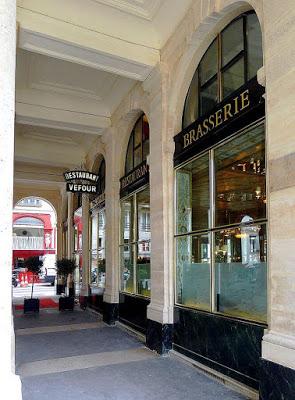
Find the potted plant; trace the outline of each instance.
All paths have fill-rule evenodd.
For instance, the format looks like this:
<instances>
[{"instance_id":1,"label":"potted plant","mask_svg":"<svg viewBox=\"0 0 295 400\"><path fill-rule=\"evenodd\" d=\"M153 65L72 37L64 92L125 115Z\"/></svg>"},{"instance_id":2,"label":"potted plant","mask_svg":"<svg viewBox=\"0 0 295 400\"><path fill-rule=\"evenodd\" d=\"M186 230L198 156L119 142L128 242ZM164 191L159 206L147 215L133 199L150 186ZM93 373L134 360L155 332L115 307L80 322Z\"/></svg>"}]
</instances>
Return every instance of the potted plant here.
<instances>
[{"instance_id":1,"label":"potted plant","mask_svg":"<svg viewBox=\"0 0 295 400\"><path fill-rule=\"evenodd\" d=\"M70 259L64 258L56 261L57 274L61 277L62 277L64 282L68 282L76 267L75 261ZM68 286L69 292L69 296L63 296L59 298L59 310L73 310L74 308L74 294L72 289L72 292ZM69 282L68 285L69 286Z\"/></svg>"},{"instance_id":2,"label":"potted plant","mask_svg":"<svg viewBox=\"0 0 295 400\"><path fill-rule=\"evenodd\" d=\"M27 270L27 271L32 273L32 281L31 298L27 299L26 297L24 300L24 313L29 312L39 312L39 299L37 298L33 298L33 294L35 279L40 273L41 271L41 267L43 266L43 262L44 261L40 260L39 256L34 256L27 258L24 262L24 266Z\"/></svg>"}]
</instances>

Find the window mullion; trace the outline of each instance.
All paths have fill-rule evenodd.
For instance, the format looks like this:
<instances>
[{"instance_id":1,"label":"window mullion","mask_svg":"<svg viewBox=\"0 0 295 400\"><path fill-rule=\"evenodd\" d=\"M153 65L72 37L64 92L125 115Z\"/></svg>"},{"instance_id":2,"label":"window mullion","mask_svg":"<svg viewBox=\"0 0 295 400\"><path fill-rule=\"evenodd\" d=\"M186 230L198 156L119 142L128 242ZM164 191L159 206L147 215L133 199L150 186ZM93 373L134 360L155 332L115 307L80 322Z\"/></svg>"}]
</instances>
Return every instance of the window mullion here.
<instances>
[{"instance_id":1,"label":"window mullion","mask_svg":"<svg viewBox=\"0 0 295 400\"><path fill-rule=\"evenodd\" d=\"M247 36L247 18L245 15L243 18L243 36L244 54L244 82L246 83L248 80L248 55Z\"/></svg>"},{"instance_id":2,"label":"window mullion","mask_svg":"<svg viewBox=\"0 0 295 400\"><path fill-rule=\"evenodd\" d=\"M217 64L218 62L217 71L217 78L218 96L218 101L216 102L220 102L221 101L223 96L222 89L222 76L221 72L222 62L222 49L221 44L222 46L221 39L221 34L218 34L217 41Z\"/></svg>"},{"instance_id":3,"label":"window mullion","mask_svg":"<svg viewBox=\"0 0 295 400\"><path fill-rule=\"evenodd\" d=\"M215 218L215 178L214 155L214 151L212 148L209 152L209 177L210 209L209 227L210 231L209 233L210 255L210 274L211 280L210 278L211 284L211 312L214 312L216 310L215 281L214 256L214 237L215 233L213 231L214 224Z\"/></svg>"},{"instance_id":4,"label":"window mullion","mask_svg":"<svg viewBox=\"0 0 295 400\"><path fill-rule=\"evenodd\" d=\"M137 246L138 241L137 232L138 232L137 225L137 194L134 194L134 202L133 229L133 242L132 246L134 246L133 257L133 293L137 294L136 293L137 271L136 264L137 266L137 252L138 244Z\"/></svg>"}]
</instances>

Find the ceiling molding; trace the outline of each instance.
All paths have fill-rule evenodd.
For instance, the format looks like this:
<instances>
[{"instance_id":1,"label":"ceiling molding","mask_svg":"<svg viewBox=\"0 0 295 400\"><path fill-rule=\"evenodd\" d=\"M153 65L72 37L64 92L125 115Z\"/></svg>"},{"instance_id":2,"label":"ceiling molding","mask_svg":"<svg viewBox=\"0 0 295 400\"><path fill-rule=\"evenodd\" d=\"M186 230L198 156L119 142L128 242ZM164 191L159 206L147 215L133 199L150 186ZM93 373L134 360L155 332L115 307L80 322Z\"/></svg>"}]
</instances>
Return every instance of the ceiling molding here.
<instances>
[{"instance_id":1,"label":"ceiling molding","mask_svg":"<svg viewBox=\"0 0 295 400\"><path fill-rule=\"evenodd\" d=\"M81 88L75 87L68 85L60 84L52 82L49 82L41 81L39 82L33 82L30 84L30 88L32 89L55 93L70 96L74 96L82 98L87 98L91 99L95 101L102 101L102 97L100 96L95 95L94 93L90 93L90 92Z\"/></svg>"},{"instance_id":2,"label":"ceiling molding","mask_svg":"<svg viewBox=\"0 0 295 400\"><path fill-rule=\"evenodd\" d=\"M149 21L152 21L155 15L162 4L162 0L92 0L92 1L106 5L117 9L126 13L131 14Z\"/></svg>"},{"instance_id":3,"label":"ceiling molding","mask_svg":"<svg viewBox=\"0 0 295 400\"><path fill-rule=\"evenodd\" d=\"M16 102L16 122L21 124L56 128L69 131L80 132L96 135L101 135L104 129L110 126L110 119L106 117L83 113L76 112L41 106L39 105Z\"/></svg>"},{"instance_id":4,"label":"ceiling molding","mask_svg":"<svg viewBox=\"0 0 295 400\"><path fill-rule=\"evenodd\" d=\"M22 133L22 136L27 139L38 140L46 142L54 143L63 144L70 146L80 146L80 145L76 140L75 142L72 138L65 136L59 136L47 135L39 133L33 132L24 132L26 133Z\"/></svg>"},{"instance_id":5,"label":"ceiling molding","mask_svg":"<svg viewBox=\"0 0 295 400\"><path fill-rule=\"evenodd\" d=\"M154 65L159 59L159 51L152 49L144 48L153 53L153 65L149 65L142 63L123 57L123 51L121 56L116 55L102 51L81 46L76 43L67 42L58 38L47 35L39 32L35 32L25 28L20 27L19 40L19 47L25 50L72 62L92 68L101 70L118 75L139 81L144 81L151 71ZM133 51L139 51L137 45L133 45Z\"/></svg>"}]
</instances>

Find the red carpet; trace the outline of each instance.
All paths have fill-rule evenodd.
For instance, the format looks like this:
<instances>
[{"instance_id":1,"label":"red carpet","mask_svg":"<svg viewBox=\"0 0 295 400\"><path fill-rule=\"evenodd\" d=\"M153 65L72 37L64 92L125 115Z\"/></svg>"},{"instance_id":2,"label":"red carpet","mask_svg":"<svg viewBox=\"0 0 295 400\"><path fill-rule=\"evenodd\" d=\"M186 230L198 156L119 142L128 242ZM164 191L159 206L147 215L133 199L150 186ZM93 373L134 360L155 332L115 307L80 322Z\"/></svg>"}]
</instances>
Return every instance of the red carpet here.
<instances>
[{"instance_id":1,"label":"red carpet","mask_svg":"<svg viewBox=\"0 0 295 400\"><path fill-rule=\"evenodd\" d=\"M53 299L49 298L41 298L40 301L40 308L58 308L58 302L55 302ZM15 310L22 310L24 308L23 304L19 304L14 306L15 308Z\"/></svg>"}]
</instances>

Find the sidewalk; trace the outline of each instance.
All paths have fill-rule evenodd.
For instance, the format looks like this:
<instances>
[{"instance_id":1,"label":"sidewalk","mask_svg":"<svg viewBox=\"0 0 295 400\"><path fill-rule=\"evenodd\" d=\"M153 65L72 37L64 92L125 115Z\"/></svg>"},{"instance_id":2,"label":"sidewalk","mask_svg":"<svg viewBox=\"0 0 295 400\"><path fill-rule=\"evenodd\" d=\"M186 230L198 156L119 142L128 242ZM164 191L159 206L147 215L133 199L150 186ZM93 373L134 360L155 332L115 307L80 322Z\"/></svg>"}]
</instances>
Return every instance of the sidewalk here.
<instances>
[{"instance_id":1,"label":"sidewalk","mask_svg":"<svg viewBox=\"0 0 295 400\"><path fill-rule=\"evenodd\" d=\"M59 312L55 310L41 310L39 315L24 315L20 312L15 312L16 350L16 369L22 380L23 400L162 400L241 400L246 398L199 372L193 367L171 357L161 357L150 351L136 338L118 327L110 327L103 323L99 317L87 311Z\"/></svg>"}]
</instances>

